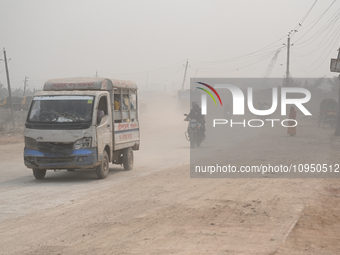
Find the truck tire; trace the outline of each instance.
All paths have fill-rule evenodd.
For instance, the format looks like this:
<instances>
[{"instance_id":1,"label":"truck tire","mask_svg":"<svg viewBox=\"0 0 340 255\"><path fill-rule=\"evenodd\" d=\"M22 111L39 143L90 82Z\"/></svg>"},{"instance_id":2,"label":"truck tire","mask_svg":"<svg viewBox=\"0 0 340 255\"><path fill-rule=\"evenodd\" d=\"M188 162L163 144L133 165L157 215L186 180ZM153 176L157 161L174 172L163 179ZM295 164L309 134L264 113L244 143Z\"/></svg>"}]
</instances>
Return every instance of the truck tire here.
<instances>
[{"instance_id":1,"label":"truck tire","mask_svg":"<svg viewBox=\"0 0 340 255\"><path fill-rule=\"evenodd\" d=\"M107 177L109 170L109 158L107 152L104 150L101 164L97 167L96 168L96 172L98 179L105 179Z\"/></svg>"},{"instance_id":2,"label":"truck tire","mask_svg":"<svg viewBox=\"0 0 340 255\"><path fill-rule=\"evenodd\" d=\"M46 169L33 169L33 174L36 179L43 179L45 177L46 173Z\"/></svg>"},{"instance_id":3,"label":"truck tire","mask_svg":"<svg viewBox=\"0 0 340 255\"><path fill-rule=\"evenodd\" d=\"M132 170L133 166L133 152L132 148L126 148L125 150L124 148L123 155L123 165L125 170Z\"/></svg>"}]
</instances>

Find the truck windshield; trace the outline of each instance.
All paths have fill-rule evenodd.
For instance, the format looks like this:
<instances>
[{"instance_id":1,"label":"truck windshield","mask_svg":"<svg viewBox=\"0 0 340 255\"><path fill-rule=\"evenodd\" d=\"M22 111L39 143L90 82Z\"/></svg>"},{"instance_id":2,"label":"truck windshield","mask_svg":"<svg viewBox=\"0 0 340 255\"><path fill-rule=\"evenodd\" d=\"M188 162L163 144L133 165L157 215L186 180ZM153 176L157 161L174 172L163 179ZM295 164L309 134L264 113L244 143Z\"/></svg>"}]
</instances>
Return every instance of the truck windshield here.
<instances>
[{"instance_id":1,"label":"truck windshield","mask_svg":"<svg viewBox=\"0 0 340 255\"><path fill-rule=\"evenodd\" d=\"M28 122L42 123L49 123L84 122L91 122L92 118L93 107L94 97L92 96L37 96L33 98L31 107L28 118Z\"/></svg>"}]
</instances>

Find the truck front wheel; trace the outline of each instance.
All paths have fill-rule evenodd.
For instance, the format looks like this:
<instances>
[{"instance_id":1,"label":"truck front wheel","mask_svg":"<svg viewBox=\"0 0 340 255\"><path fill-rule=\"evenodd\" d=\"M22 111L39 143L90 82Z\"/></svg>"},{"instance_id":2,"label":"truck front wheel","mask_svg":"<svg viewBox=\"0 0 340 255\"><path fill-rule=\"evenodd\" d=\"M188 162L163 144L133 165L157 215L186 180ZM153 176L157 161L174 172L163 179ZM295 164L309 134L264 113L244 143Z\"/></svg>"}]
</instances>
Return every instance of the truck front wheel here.
<instances>
[{"instance_id":1,"label":"truck front wheel","mask_svg":"<svg viewBox=\"0 0 340 255\"><path fill-rule=\"evenodd\" d=\"M97 167L96 168L96 173L98 178L101 179L105 179L107 177L109 170L109 158L107 152L104 150L101 164Z\"/></svg>"},{"instance_id":2,"label":"truck front wheel","mask_svg":"<svg viewBox=\"0 0 340 255\"><path fill-rule=\"evenodd\" d=\"M33 174L36 179L43 179L45 177L46 173L46 169L33 169Z\"/></svg>"},{"instance_id":3,"label":"truck front wheel","mask_svg":"<svg viewBox=\"0 0 340 255\"><path fill-rule=\"evenodd\" d=\"M124 148L123 155L123 165L125 170L132 170L133 166L133 152L132 148L126 148L125 150Z\"/></svg>"}]
</instances>

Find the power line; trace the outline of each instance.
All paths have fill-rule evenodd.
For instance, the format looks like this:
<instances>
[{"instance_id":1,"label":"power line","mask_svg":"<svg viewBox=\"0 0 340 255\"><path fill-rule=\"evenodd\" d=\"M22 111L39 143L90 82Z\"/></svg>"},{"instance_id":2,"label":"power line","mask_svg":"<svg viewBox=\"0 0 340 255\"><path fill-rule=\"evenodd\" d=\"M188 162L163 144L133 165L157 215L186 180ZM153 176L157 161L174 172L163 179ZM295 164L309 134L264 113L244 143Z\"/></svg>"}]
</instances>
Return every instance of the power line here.
<instances>
[{"instance_id":1,"label":"power line","mask_svg":"<svg viewBox=\"0 0 340 255\"><path fill-rule=\"evenodd\" d=\"M296 42L300 41L305 35L309 33L310 30L311 32L311 30L321 19L327 12L336 1L337 0L334 0L326 10L316 19L314 24L313 25L314 20L312 23L309 24L313 24L311 28L299 38Z\"/></svg>"},{"instance_id":2,"label":"power line","mask_svg":"<svg viewBox=\"0 0 340 255\"><path fill-rule=\"evenodd\" d=\"M321 36L323 32L327 31L327 30L331 31L331 30L338 19L339 18L340 10L339 8L337 12L337 13L334 14L328 22L324 24L321 28L314 33L314 34L304 41L300 43L296 44L296 42L300 40L301 38L295 42L296 47L297 46L300 45L304 45L302 44L308 45L313 42L316 41L311 39L315 39ZM306 42L307 43L309 44L305 44Z\"/></svg>"},{"instance_id":3,"label":"power line","mask_svg":"<svg viewBox=\"0 0 340 255\"><path fill-rule=\"evenodd\" d=\"M230 58L213 61L201 61L190 59L191 61L200 63L209 64L207 65L214 64L220 64L226 62L234 62L239 60L240 59L245 59L249 57L251 57L256 53L273 48L277 48L279 46L277 45L272 45L282 40L285 36L268 45L258 50L242 55ZM260 54L262 54L261 52Z\"/></svg>"},{"instance_id":4,"label":"power line","mask_svg":"<svg viewBox=\"0 0 340 255\"><path fill-rule=\"evenodd\" d=\"M316 3L319 0L315 0L315 1L308 11L299 23L295 28L293 31L292 29L293 33L291 36L292 38L293 36L297 31L298 33L298 30L301 26L302 28L302 25L307 18L314 7Z\"/></svg>"},{"instance_id":5,"label":"power line","mask_svg":"<svg viewBox=\"0 0 340 255\"><path fill-rule=\"evenodd\" d=\"M218 62L212 63L213 62L205 63L203 62L198 64L198 63L191 64L197 68L208 68L205 66L210 66L210 68L213 66L220 66L233 64L231 65L236 66L243 66L243 63L248 63L255 60L256 61L258 60L256 59L261 59L264 57L268 57L273 55L273 53L277 51L278 47L278 45L277 44L275 50L271 49L267 51L255 54L250 54L252 55L246 54L248 55L241 58L230 59L229 61L226 60L222 62ZM282 48L282 47L283 46L279 47Z\"/></svg>"},{"instance_id":6,"label":"power line","mask_svg":"<svg viewBox=\"0 0 340 255\"><path fill-rule=\"evenodd\" d=\"M319 59L323 56L325 56L324 60L322 61L318 67L311 71L314 71L320 67L328 57L331 52L334 48L334 45L338 42L340 35L340 30L339 28L337 34L334 34L328 45L325 49L313 63L304 69L305 70L306 70L315 65ZM323 54L329 49L330 49L327 55Z\"/></svg>"},{"instance_id":7,"label":"power line","mask_svg":"<svg viewBox=\"0 0 340 255\"><path fill-rule=\"evenodd\" d=\"M218 74L224 74L228 73L235 72L241 73L249 69L249 67L253 67L253 69L255 69L259 66L262 65L263 62L266 61L272 57L274 53L277 49L275 50L270 52L257 58L250 62L248 60L247 64L241 64L237 66L233 65L232 67L209 68L199 68L201 73L204 72L206 72ZM190 69L195 71L198 69L196 68L190 68Z\"/></svg>"},{"instance_id":8,"label":"power line","mask_svg":"<svg viewBox=\"0 0 340 255\"><path fill-rule=\"evenodd\" d=\"M332 46L331 46L329 51L327 55L326 54L324 59L320 64L320 65L313 70L310 71L312 72L316 70L324 63L326 59L329 59L329 54L333 51L334 47L339 40L340 36L340 32L337 37ZM318 59L322 56L321 54L320 57Z\"/></svg>"},{"instance_id":9,"label":"power line","mask_svg":"<svg viewBox=\"0 0 340 255\"><path fill-rule=\"evenodd\" d=\"M329 40L329 35L332 31L333 33L332 29L330 29L328 32L322 39L317 46L308 53L303 55L297 55L301 57L307 56L311 54L316 52L317 51L325 44L322 43L326 40ZM340 25L339 25L336 30L337 31L339 30L340 26ZM331 28L333 28L333 27L335 24L336 23L332 24ZM313 42L315 41L311 41L308 45L309 45ZM331 34L330 37L332 36ZM301 50L301 47L300 48Z\"/></svg>"},{"instance_id":10,"label":"power line","mask_svg":"<svg viewBox=\"0 0 340 255\"><path fill-rule=\"evenodd\" d=\"M301 69L300 70L304 71L309 78L309 75L308 74L302 65L301 64L296 57L296 56L292 51L292 57L295 63L296 62L298 64Z\"/></svg>"},{"instance_id":11,"label":"power line","mask_svg":"<svg viewBox=\"0 0 340 255\"><path fill-rule=\"evenodd\" d=\"M231 58L221 60L206 62L194 60L194 62L199 62L208 65L213 64L211 65L222 64L228 62L236 62L241 60L245 60L249 57L251 57L256 53L266 50L269 48L275 47L276 48L278 47L278 45L274 46L272 45L280 41L281 41L287 36L285 36L268 45L253 52L243 55ZM301 26L307 18L314 7L318 0L315 0L315 2L313 4L304 16L298 25L296 29L292 30L293 31L292 35L297 32L297 28ZM278 49L274 50L276 51Z\"/></svg>"}]
</instances>

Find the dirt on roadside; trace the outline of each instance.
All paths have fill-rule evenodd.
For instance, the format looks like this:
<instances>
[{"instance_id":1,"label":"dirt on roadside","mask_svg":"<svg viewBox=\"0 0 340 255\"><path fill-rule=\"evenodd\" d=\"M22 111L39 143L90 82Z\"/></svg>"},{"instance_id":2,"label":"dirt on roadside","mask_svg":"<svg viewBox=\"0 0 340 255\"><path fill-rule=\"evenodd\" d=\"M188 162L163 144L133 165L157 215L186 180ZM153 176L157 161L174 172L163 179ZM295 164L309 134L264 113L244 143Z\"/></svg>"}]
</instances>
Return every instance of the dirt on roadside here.
<instances>
[{"instance_id":1,"label":"dirt on roadside","mask_svg":"<svg viewBox=\"0 0 340 255\"><path fill-rule=\"evenodd\" d=\"M6 144L10 144L14 143L23 142L23 134L24 126L27 114L27 111L14 111L14 121L15 127L13 127L12 117L10 109L1 109L0 107L0 145Z\"/></svg>"},{"instance_id":2,"label":"dirt on roadside","mask_svg":"<svg viewBox=\"0 0 340 255\"><path fill-rule=\"evenodd\" d=\"M281 215L287 209L291 216L291 222L286 229L276 235L281 237L276 250L267 254L274 255L287 254L291 255L304 254L340 254L340 178L291 178L289 179L266 179L274 184L268 191L267 203L271 192L275 193L276 185L282 190L281 194L275 194L276 198L263 209L267 212L272 212L271 216ZM246 163L250 165L258 165L265 162L275 165L295 163L302 164L316 164L325 163L333 166L340 163L339 159L340 151L340 137L334 136L334 130L329 128L318 128L316 117L310 118L300 117L296 137L287 136L286 129L281 127L275 128L265 127L264 132L254 139L242 142L235 148L223 153L229 155L229 164L240 165ZM276 207L277 203L281 203L281 208L275 214L272 209ZM282 205L283 200L288 200L286 206ZM277 238L272 238L269 243L277 241ZM280 222L284 225L284 216ZM241 157L237 152L243 151ZM263 254L254 252L248 254ZM267 220L274 220L270 216Z\"/></svg>"}]
</instances>

